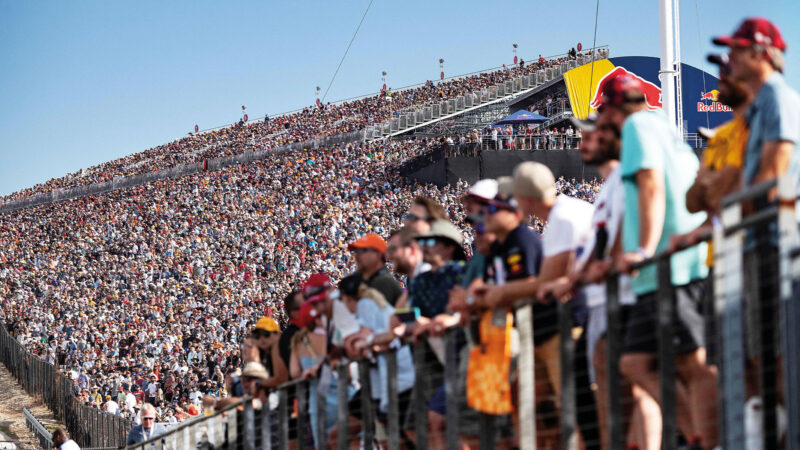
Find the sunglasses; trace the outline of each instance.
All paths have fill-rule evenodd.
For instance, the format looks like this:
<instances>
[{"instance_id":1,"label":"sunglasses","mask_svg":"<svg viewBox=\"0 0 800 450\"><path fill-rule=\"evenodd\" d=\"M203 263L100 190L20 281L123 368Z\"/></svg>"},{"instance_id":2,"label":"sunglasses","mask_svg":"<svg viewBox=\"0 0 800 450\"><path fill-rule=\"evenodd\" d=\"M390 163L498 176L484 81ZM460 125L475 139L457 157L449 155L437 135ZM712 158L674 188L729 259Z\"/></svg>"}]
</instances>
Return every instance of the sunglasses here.
<instances>
[{"instance_id":1,"label":"sunglasses","mask_svg":"<svg viewBox=\"0 0 800 450\"><path fill-rule=\"evenodd\" d=\"M369 248L359 248L352 250L353 253L358 254L363 254L376 251L376 250Z\"/></svg>"},{"instance_id":2,"label":"sunglasses","mask_svg":"<svg viewBox=\"0 0 800 450\"><path fill-rule=\"evenodd\" d=\"M402 220L405 222L423 221L427 222L431 220L429 219L430 218L418 216L410 213L407 213L402 216Z\"/></svg>"},{"instance_id":3,"label":"sunglasses","mask_svg":"<svg viewBox=\"0 0 800 450\"><path fill-rule=\"evenodd\" d=\"M437 244L438 240L435 238L425 238L421 239L418 239L417 241L421 247L433 247Z\"/></svg>"}]
</instances>

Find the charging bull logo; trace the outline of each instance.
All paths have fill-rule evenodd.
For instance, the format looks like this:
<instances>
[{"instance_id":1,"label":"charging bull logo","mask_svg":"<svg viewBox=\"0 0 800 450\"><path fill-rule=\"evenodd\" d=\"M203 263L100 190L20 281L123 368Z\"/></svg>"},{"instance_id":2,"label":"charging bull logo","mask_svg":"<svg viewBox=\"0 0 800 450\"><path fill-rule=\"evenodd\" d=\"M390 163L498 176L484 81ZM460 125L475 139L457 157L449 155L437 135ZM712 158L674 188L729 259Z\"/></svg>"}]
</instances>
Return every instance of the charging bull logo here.
<instances>
[{"instance_id":1,"label":"charging bull logo","mask_svg":"<svg viewBox=\"0 0 800 450\"><path fill-rule=\"evenodd\" d=\"M733 110L730 107L719 102L719 91L715 89L701 94L700 99L697 103L697 112L729 112ZM710 104L705 102L710 101Z\"/></svg>"},{"instance_id":2,"label":"charging bull logo","mask_svg":"<svg viewBox=\"0 0 800 450\"><path fill-rule=\"evenodd\" d=\"M593 97L590 103L591 108L597 110L602 103L602 93L607 83L616 77L624 74L628 74L636 78L642 83L643 89L643 94L649 110L657 110L662 109L662 92L659 86L646 80L621 66L618 66L602 77L599 81Z\"/></svg>"},{"instance_id":3,"label":"charging bull logo","mask_svg":"<svg viewBox=\"0 0 800 450\"><path fill-rule=\"evenodd\" d=\"M710 100L713 102L717 102L718 100L719 91L715 89L708 92L702 94L701 97L702 100Z\"/></svg>"}]
</instances>

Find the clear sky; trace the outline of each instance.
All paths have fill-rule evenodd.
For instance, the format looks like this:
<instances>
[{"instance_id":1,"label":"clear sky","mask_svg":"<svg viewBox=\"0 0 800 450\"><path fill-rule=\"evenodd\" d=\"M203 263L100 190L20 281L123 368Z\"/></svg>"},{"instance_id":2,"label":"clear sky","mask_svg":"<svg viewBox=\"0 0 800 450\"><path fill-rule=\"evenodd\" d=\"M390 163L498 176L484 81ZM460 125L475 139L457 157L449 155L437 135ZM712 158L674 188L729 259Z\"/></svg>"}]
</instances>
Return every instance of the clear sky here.
<instances>
[{"instance_id":1,"label":"clear sky","mask_svg":"<svg viewBox=\"0 0 800 450\"><path fill-rule=\"evenodd\" d=\"M241 105L247 105L250 118L293 110L313 103L316 85L325 89L369 0L304 1L147 1L127 2L85 1L76 2L0 0L0 194L6 194L74 171L152 147L185 135L197 124L203 129L231 123L241 116ZM430 0L375 0L327 98L337 100L378 91L382 71L388 71L388 85L395 88L439 78L438 58L444 58L447 77L512 62L512 43L519 43L519 55L525 59L562 53L579 42L591 47L595 14L595 0L514 1ZM786 73L790 83L800 89L800 0L696 0L681 2L681 37L683 62L712 71L701 55L713 50L709 37L732 32L744 16L759 15L775 20L789 45ZM597 43L610 45L612 56L642 55L659 56L657 0L601 0Z\"/></svg>"}]
</instances>

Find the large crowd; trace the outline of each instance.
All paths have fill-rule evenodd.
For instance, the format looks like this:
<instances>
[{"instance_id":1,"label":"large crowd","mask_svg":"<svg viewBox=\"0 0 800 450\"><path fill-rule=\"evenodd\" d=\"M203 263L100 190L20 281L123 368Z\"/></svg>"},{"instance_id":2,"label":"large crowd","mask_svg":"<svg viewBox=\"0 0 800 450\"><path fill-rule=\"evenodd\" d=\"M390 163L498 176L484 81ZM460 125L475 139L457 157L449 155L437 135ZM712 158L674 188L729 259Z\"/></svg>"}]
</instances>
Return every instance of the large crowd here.
<instances>
[{"instance_id":1,"label":"large crowd","mask_svg":"<svg viewBox=\"0 0 800 450\"><path fill-rule=\"evenodd\" d=\"M412 449L416 436L409 424L416 376L429 376L431 392L425 392L429 446L444 448L445 416L458 395L460 446L478 447L478 435L493 432L497 448L517 448L522 429L515 415L524 399L515 396L532 382L516 361L533 359L537 448L559 448L563 440L558 420L563 394L574 395L578 434L584 446L608 448L606 329L606 279L618 272L623 354L618 365L625 443L628 448L661 448L657 342L659 291L655 266L635 266L659 252L673 252L670 276L676 305L674 343L676 430L687 449L713 449L719 446L717 383L719 356L713 351L706 324L714 314L708 274L715 262L701 238L710 231L724 195L786 173L800 180L800 96L783 78L785 44L777 28L765 19L747 19L734 34L714 41L731 48L729 54L708 57L720 69L719 100L733 109L733 119L716 130L699 160L661 111L649 111L639 78L624 73L604 84L597 116L573 123L583 131L579 149L585 163L595 165L604 182L557 179L546 165L528 161L510 169L508 177L442 188L417 185L397 178L395 167L437 143L426 141L378 142L290 152L276 159L27 210L0 218L0 314L16 339L75 378L76 391L86 402L141 420L145 436L152 435L152 420L172 422L219 409L249 395L258 414L277 414L273 389L291 379L310 380L310 430L295 430L292 439L335 442L339 423L346 423L357 449L383 445L381 432L373 442L358 442L360 429L387 425L388 386L387 349L396 350L396 380L403 444ZM512 336L524 328L511 315L516 303L532 298L533 355L522 355ZM745 414L748 448L770 438L758 436L761 394L748 380ZM744 286L757 286L763 299L774 286L756 282L770 275L754 253L744 253ZM459 384L444 384L443 333L456 332ZM357 408L346 409L353 417L339 417L338 383L346 383L350 404L372 404L375 421L363 423ZM574 339L574 387L561 387L561 338ZM370 390L359 388L357 371L338 377L336 367L367 359ZM772 376L753 352L747 352L747 379ZM482 430L474 412L493 417L495 427ZM429 364L415 371L408 339L415 341L414 358ZM575 327L569 335L558 331L568 317Z\"/></svg>"},{"instance_id":2,"label":"large crowd","mask_svg":"<svg viewBox=\"0 0 800 450\"><path fill-rule=\"evenodd\" d=\"M436 83L429 81L420 86L394 91L390 88L383 90L378 94L336 104L327 103L305 108L299 111L244 123L243 119L231 126L195 134L137 153L72 173L6 196L1 200L8 201L49 192L55 189L78 187L111 180L118 176L127 176L163 170L177 165L239 154L249 151L269 150L287 144L302 142L312 138L332 136L362 130L367 126L379 123L406 110L467 94L477 94L491 86L518 76L530 74L541 69L558 65L567 60L570 56L546 59L541 56L538 61L528 64L523 61L516 65L498 70L444 80Z\"/></svg>"}]
</instances>

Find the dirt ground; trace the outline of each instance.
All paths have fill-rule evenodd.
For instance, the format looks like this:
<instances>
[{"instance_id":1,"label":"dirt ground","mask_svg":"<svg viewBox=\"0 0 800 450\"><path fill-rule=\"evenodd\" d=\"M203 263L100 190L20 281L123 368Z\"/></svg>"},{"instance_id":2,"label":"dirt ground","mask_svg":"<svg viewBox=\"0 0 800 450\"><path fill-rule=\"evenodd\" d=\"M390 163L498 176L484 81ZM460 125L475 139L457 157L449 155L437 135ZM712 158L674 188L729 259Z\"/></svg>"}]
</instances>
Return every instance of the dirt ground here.
<instances>
[{"instance_id":1,"label":"dirt ground","mask_svg":"<svg viewBox=\"0 0 800 450\"><path fill-rule=\"evenodd\" d=\"M53 414L42 402L27 395L18 382L12 377L10 373L4 366L0 365L0 431L16 444L19 449L38 449L39 445L33 434L26 427L22 408L27 408L49 429L58 424L53 419Z\"/></svg>"}]
</instances>

